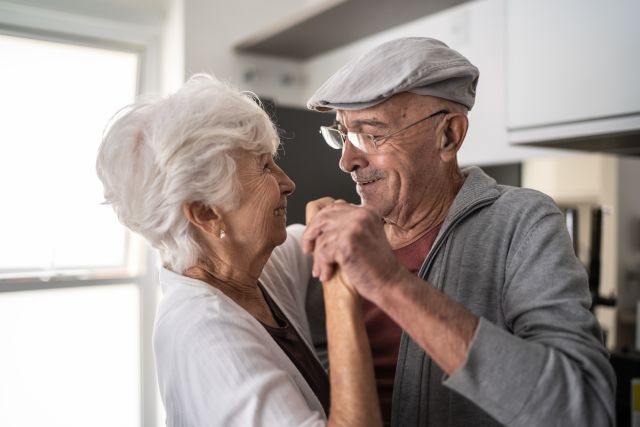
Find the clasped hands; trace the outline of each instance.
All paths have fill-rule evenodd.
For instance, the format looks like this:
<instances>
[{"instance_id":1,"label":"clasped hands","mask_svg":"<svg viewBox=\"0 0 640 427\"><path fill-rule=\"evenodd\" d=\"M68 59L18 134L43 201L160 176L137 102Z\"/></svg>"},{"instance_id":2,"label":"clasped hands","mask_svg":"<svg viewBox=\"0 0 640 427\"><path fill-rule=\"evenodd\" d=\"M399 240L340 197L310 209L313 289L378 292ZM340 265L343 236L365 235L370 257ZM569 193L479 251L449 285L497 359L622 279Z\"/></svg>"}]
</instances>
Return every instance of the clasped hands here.
<instances>
[{"instance_id":1,"label":"clasped hands","mask_svg":"<svg viewBox=\"0 0 640 427\"><path fill-rule=\"evenodd\" d=\"M306 208L307 228L303 235L303 248L305 252L312 253L314 258L312 274L323 282L328 282L339 272L340 278L347 287L369 300L374 300L382 290L393 285L404 271L396 259L384 233L382 219L373 210L366 207L353 205L341 200L336 200L326 197L308 203Z\"/></svg>"}]
</instances>

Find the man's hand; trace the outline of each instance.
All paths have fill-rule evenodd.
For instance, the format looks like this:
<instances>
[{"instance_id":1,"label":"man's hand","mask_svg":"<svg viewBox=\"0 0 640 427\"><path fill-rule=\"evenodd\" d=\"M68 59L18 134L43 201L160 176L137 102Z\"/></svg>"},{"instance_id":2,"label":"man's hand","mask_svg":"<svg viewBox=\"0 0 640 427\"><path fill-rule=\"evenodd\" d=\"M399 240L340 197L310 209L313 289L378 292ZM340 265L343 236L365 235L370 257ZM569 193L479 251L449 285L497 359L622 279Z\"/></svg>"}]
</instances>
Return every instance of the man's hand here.
<instances>
[{"instance_id":1,"label":"man's hand","mask_svg":"<svg viewBox=\"0 0 640 427\"><path fill-rule=\"evenodd\" d=\"M368 208L352 205L340 200L328 202L327 198L319 200L317 205L307 208L307 214L312 208L313 214L308 222L307 228L303 236L304 250L313 253L314 257L313 275L325 283L332 278L338 267L346 280L361 295L369 299L385 286L395 283L402 275L407 273L397 261L384 233L382 219Z\"/></svg>"}]
</instances>

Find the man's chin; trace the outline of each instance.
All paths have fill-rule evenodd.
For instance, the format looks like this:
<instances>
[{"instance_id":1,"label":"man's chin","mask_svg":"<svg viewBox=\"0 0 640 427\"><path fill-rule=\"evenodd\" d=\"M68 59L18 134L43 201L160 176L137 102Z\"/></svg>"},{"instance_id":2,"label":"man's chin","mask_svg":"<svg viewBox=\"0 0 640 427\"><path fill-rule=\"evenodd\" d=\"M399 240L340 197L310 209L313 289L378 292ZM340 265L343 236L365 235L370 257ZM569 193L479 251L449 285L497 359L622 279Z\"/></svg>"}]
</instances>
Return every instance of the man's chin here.
<instances>
[{"instance_id":1,"label":"man's chin","mask_svg":"<svg viewBox=\"0 0 640 427\"><path fill-rule=\"evenodd\" d=\"M372 200L368 200L365 198L361 197L361 206L365 206L370 209L377 213L380 217L384 217L390 214L392 209L384 207L379 203L375 203L377 202Z\"/></svg>"}]
</instances>

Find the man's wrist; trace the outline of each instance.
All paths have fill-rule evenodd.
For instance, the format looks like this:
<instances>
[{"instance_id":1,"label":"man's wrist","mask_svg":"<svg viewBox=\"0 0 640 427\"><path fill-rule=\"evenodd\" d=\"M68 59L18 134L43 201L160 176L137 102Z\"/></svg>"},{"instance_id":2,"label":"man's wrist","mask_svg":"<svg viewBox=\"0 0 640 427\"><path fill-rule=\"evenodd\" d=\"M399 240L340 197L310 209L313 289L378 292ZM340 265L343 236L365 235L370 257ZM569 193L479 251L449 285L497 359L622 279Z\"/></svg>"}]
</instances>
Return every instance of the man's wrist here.
<instances>
[{"instance_id":1,"label":"man's wrist","mask_svg":"<svg viewBox=\"0 0 640 427\"><path fill-rule=\"evenodd\" d=\"M409 271L400 266L395 271L384 278L379 286L375 288L371 295L366 295L367 299L381 308L384 308L384 304L388 304L392 301L409 285L410 281L414 278Z\"/></svg>"}]
</instances>

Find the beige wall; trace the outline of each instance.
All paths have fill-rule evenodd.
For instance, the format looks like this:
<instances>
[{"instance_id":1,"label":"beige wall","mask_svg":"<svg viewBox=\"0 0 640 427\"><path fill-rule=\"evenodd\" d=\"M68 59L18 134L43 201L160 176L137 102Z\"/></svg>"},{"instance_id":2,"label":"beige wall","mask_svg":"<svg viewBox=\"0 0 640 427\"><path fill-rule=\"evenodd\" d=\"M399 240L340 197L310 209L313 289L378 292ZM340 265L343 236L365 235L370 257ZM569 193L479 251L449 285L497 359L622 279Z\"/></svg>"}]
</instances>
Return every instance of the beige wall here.
<instances>
[{"instance_id":1,"label":"beige wall","mask_svg":"<svg viewBox=\"0 0 640 427\"><path fill-rule=\"evenodd\" d=\"M561 206L579 206L579 258L587 266L590 252L590 208L601 205L604 209L600 291L603 296L616 296L618 300L618 308L598 307L596 313L600 321L609 333L608 347L614 348L626 345L633 345L633 321L635 314L635 302L640 295L637 289L628 289L627 272L639 256L640 234L638 223L640 219L640 159L613 156L601 154L579 154L560 158L531 159L524 161L522 183L524 187L537 189L549 195Z\"/></svg>"}]
</instances>

